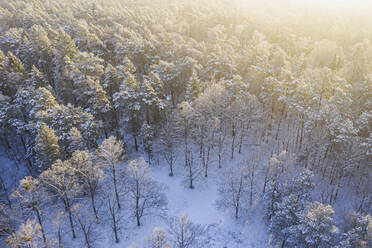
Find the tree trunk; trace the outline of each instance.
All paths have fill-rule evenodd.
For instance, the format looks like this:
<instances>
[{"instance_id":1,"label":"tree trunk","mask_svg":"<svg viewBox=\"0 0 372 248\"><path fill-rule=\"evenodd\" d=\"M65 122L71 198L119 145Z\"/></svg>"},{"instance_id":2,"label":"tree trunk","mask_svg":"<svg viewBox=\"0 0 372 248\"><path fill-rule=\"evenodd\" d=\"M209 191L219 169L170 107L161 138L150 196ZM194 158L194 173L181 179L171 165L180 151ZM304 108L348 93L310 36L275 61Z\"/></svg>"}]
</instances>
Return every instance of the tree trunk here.
<instances>
[{"instance_id":1,"label":"tree trunk","mask_svg":"<svg viewBox=\"0 0 372 248\"><path fill-rule=\"evenodd\" d=\"M185 166L188 166L188 128L186 124L184 127L185 128L184 133L184 137L185 151L184 149L185 155Z\"/></svg>"},{"instance_id":2,"label":"tree trunk","mask_svg":"<svg viewBox=\"0 0 372 248\"><path fill-rule=\"evenodd\" d=\"M219 166L217 167L222 168L221 161L221 153L218 154L218 158Z\"/></svg>"},{"instance_id":3,"label":"tree trunk","mask_svg":"<svg viewBox=\"0 0 372 248\"><path fill-rule=\"evenodd\" d=\"M116 218L113 218L113 223L114 221L113 225L114 223L114 229L113 227L114 231L115 241L117 243L119 243L118 233L116 221Z\"/></svg>"},{"instance_id":4,"label":"tree trunk","mask_svg":"<svg viewBox=\"0 0 372 248\"><path fill-rule=\"evenodd\" d=\"M46 248L48 247L47 242L46 236L45 234L45 230L44 230L41 218L39 210L37 207L33 207L35 208L33 209L36 214L40 227L40 230L42 234L43 240L45 247Z\"/></svg>"},{"instance_id":5,"label":"tree trunk","mask_svg":"<svg viewBox=\"0 0 372 248\"><path fill-rule=\"evenodd\" d=\"M91 203L94 213L95 217L98 223L99 219L98 214L95 204L95 197L94 193L91 192L90 194L91 196Z\"/></svg>"},{"instance_id":6,"label":"tree trunk","mask_svg":"<svg viewBox=\"0 0 372 248\"><path fill-rule=\"evenodd\" d=\"M285 246L285 242L287 241L283 240L281 246L281 248L284 248Z\"/></svg>"},{"instance_id":7,"label":"tree trunk","mask_svg":"<svg viewBox=\"0 0 372 248\"><path fill-rule=\"evenodd\" d=\"M69 201L67 197L62 201L64 201L65 207L65 208L68 212L70 225L72 233L73 238L75 239L76 237L76 235L73 222L72 213Z\"/></svg>"},{"instance_id":8,"label":"tree trunk","mask_svg":"<svg viewBox=\"0 0 372 248\"><path fill-rule=\"evenodd\" d=\"M241 131L239 144L239 148L238 153L241 154L242 146L245 134L245 130L243 122L241 125ZM248 122L247 127L247 131L248 131L250 123L251 122Z\"/></svg>"},{"instance_id":9,"label":"tree trunk","mask_svg":"<svg viewBox=\"0 0 372 248\"><path fill-rule=\"evenodd\" d=\"M29 158L27 156L26 160L28 165L28 167L27 167L31 174L32 174L32 164ZM23 136L20 136L21 142L24 149L25 154L27 155L27 149Z\"/></svg>"},{"instance_id":10,"label":"tree trunk","mask_svg":"<svg viewBox=\"0 0 372 248\"><path fill-rule=\"evenodd\" d=\"M208 177L208 171L210 156L211 145L209 143L207 150L207 155L205 163L205 177Z\"/></svg>"},{"instance_id":11,"label":"tree trunk","mask_svg":"<svg viewBox=\"0 0 372 248\"><path fill-rule=\"evenodd\" d=\"M112 168L113 178L114 188L116 200L119 210L121 208L120 203L120 201L117 187L116 172L116 168L115 164L112 164Z\"/></svg>"},{"instance_id":12,"label":"tree trunk","mask_svg":"<svg viewBox=\"0 0 372 248\"><path fill-rule=\"evenodd\" d=\"M235 131L236 132L235 128L235 124L233 122L232 127L232 139L231 154L231 159L235 158L234 157L235 141L236 135Z\"/></svg>"},{"instance_id":13,"label":"tree trunk","mask_svg":"<svg viewBox=\"0 0 372 248\"><path fill-rule=\"evenodd\" d=\"M134 141L135 145L135 151L138 152L138 146L137 139L136 135L133 134Z\"/></svg>"},{"instance_id":14,"label":"tree trunk","mask_svg":"<svg viewBox=\"0 0 372 248\"><path fill-rule=\"evenodd\" d=\"M193 177L192 170L192 166L193 165L189 164L189 178L190 186L189 184L190 189L191 189L195 188L193 186Z\"/></svg>"},{"instance_id":15,"label":"tree trunk","mask_svg":"<svg viewBox=\"0 0 372 248\"><path fill-rule=\"evenodd\" d=\"M87 246L87 248L91 248L91 246L89 240L89 235L85 229L86 228L81 228L83 229L84 239L85 237L85 242Z\"/></svg>"},{"instance_id":16,"label":"tree trunk","mask_svg":"<svg viewBox=\"0 0 372 248\"><path fill-rule=\"evenodd\" d=\"M61 226L62 225L58 224L58 248L62 248L62 237Z\"/></svg>"},{"instance_id":17,"label":"tree trunk","mask_svg":"<svg viewBox=\"0 0 372 248\"><path fill-rule=\"evenodd\" d=\"M140 226L141 225L140 221L140 217L139 202L140 198L139 187L138 182L136 182L136 207L135 205L136 211L135 210L136 214L137 226Z\"/></svg>"},{"instance_id":18,"label":"tree trunk","mask_svg":"<svg viewBox=\"0 0 372 248\"><path fill-rule=\"evenodd\" d=\"M239 209L239 204L237 201L237 204L235 208L235 219L238 219Z\"/></svg>"},{"instance_id":19,"label":"tree trunk","mask_svg":"<svg viewBox=\"0 0 372 248\"><path fill-rule=\"evenodd\" d=\"M253 174L251 179L250 186L250 206L252 206L253 202Z\"/></svg>"},{"instance_id":20,"label":"tree trunk","mask_svg":"<svg viewBox=\"0 0 372 248\"><path fill-rule=\"evenodd\" d=\"M170 157L169 161L170 171L169 176L173 176L173 154L171 154Z\"/></svg>"}]
</instances>

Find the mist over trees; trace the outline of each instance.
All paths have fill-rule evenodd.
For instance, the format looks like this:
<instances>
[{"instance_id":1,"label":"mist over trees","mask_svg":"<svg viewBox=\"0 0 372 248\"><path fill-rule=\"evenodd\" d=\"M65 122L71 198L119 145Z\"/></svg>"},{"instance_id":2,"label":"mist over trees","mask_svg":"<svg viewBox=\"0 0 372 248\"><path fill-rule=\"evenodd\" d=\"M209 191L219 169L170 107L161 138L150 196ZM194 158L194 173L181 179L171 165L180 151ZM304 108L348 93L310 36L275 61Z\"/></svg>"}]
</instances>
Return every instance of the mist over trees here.
<instances>
[{"instance_id":1,"label":"mist over trees","mask_svg":"<svg viewBox=\"0 0 372 248\"><path fill-rule=\"evenodd\" d=\"M15 166L2 166L0 178L0 246L19 247L66 247L72 239L81 238L85 247L95 247L99 242L99 230L104 227L112 231L112 240L118 244L124 238L124 227L141 226L152 218L166 219L169 228L156 227L146 241L148 248L173 247L192 248L205 247L206 227L192 221L186 216L167 216L166 187L157 181L154 174L163 165L171 178L182 176L185 190L197 190L202 183L218 179L218 209L229 213L237 225L249 218L250 211L259 208L263 211L262 218L270 237L265 247L372 247L372 195L371 191L372 169L372 22L370 8L361 9L353 14L339 10L329 11L301 8L297 6L263 6L258 3L221 0L212 1L134 0L28 0L0 1L0 156L11 160Z\"/></svg>"}]
</instances>

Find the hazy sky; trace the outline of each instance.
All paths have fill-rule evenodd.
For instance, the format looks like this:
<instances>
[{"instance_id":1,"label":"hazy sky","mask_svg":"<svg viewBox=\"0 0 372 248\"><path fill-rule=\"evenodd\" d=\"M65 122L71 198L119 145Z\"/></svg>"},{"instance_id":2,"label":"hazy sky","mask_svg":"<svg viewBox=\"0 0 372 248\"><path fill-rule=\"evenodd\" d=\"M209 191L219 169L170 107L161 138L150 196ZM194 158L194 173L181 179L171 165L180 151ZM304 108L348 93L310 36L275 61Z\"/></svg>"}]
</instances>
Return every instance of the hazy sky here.
<instances>
[{"instance_id":1,"label":"hazy sky","mask_svg":"<svg viewBox=\"0 0 372 248\"><path fill-rule=\"evenodd\" d=\"M279 4L285 3L298 5L298 4L302 5L315 6L321 7L342 8L346 8L365 7L367 6L372 7L372 0L237 0L235 1L242 2L252 2L256 1L260 2L281 3Z\"/></svg>"}]
</instances>

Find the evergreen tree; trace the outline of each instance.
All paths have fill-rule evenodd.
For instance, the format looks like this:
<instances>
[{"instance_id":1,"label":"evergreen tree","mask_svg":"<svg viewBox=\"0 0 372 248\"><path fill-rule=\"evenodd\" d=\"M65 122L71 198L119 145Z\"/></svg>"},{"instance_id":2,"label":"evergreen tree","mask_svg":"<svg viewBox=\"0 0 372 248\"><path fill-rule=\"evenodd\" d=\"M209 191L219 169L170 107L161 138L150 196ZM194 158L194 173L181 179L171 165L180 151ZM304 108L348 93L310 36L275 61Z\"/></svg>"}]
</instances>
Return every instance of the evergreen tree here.
<instances>
[{"instance_id":1,"label":"evergreen tree","mask_svg":"<svg viewBox=\"0 0 372 248\"><path fill-rule=\"evenodd\" d=\"M18 88L24 86L24 82L23 81L25 75L25 69L23 64L21 60L11 52L8 52L7 59L4 65L5 73L6 77L6 81L4 83L7 85L4 87L4 91L3 93L7 95L14 95Z\"/></svg>"},{"instance_id":2,"label":"evergreen tree","mask_svg":"<svg viewBox=\"0 0 372 248\"><path fill-rule=\"evenodd\" d=\"M58 143L58 137L56 137L53 130L48 127L45 123L41 123L40 127L37 134L35 144L35 150L37 153L37 157L36 162L39 169L40 170L47 168L59 157L60 153Z\"/></svg>"},{"instance_id":3,"label":"evergreen tree","mask_svg":"<svg viewBox=\"0 0 372 248\"><path fill-rule=\"evenodd\" d=\"M195 71L193 71L192 75L190 78L188 83L186 87L185 100L189 102L191 102L195 100L201 92L201 86L200 81Z\"/></svg>"},{"instance_id":4,"label":"evergreen tree","mask_svg":"<svg viewBox=\"0 0 372 248\"><path fill-rule=\"evenodd\" d=\"M366 215L364 216L355 212L351 214L347 224L346 232L342 234L342 238L339 245L336 247L341 248L353 248L372 247L372 219L370 215Z\"/></svg>"},{"instance_id":5,"label":"evergreen tree","mask_svg":"<svg viewBox=\"0 0 372 248\"><path fill-rule=\"evenodd\" d=\"M338 230L334 224L333 216L334 212L330 205L324 205L318 202L313 203L309 203L305 212L304 216L300 219L300 223L298 227L301 233L300 240L297 241L297 244L307 247L312 248L323 248L330 247L335 244L335 240Z\"/></svg>"},{"instance_id":6,"label":"evergreen tree","mask_svg":"<svg viewBox=\"0 0 372 248\"><path fill-rule=\"evenodd\" d=\"M76 127L72 127L69 132L68 141L69 144L68 145L66 150L70 156L73 152L79 150L84 150L87 148L84 140L80 132Z\"/></svg>"},{"instance_id":7,"label":"evergreen tree","mask_svg":"<svg viewBox=\"0 0 372 248\"><path fill-rule=\"evenodd\" d=\"M140 85L133 75L129 74L125 81L120 85L120 91L114 94L114 105L116 109L120 109L121 120L125 123L133 137L136 151L138 151L138 144L137 139L138 133L140 129L143 118L142 112L143 112L141 99L142 99L140 91Z\"/></svg>"},{"instance_id":8,"label":"evergreen tree","mask_svg":"<svg viewBox=\"0 0 372 248\"><path fill-rule=\"evenodd\" d=\"M275 241L281 243L281 247L291 246L295 247L300 237L300 232L298 226L302 217L304 208L303 204L296 195L292 194L283 198L280 202L275 204L275 212L276 214L272 217L270 225L270 230L273 235Z\"/></svg>"}]
</instances>

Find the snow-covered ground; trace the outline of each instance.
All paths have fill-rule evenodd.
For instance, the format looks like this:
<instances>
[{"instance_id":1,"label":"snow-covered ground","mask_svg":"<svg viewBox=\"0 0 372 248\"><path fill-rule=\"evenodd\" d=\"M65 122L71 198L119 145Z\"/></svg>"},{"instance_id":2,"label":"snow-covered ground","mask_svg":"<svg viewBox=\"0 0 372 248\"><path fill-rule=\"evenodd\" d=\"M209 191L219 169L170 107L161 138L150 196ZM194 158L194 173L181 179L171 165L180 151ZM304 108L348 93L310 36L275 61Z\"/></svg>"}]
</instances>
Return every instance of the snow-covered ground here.
<instances>
[{"instance_id":1,"label":"snow-covered ground","mask_svg":"<svg viewBox=\"0 0 372 248\"><path fill-rule=\"evenodd\" d=\"M255 201L252 207L246 206L239 220L235 220L231 209L225 211L217 207L216 203L219 198L219 186L222 179L226 179L226 171L231 167L237 166L245 160L255 150L263 148L258 145L246 145L243 149L242 155L236 152L235 158L231 160L229 154L225 154L221 169L217 168L217 159L212 156L209 168L208 179L201 175L194 183L194 189L188 188L187 173L184 165L183 154L178 154L174 170L174 176L170 177L167 163L155 155L151 168L151 175L154 180L165 187L164 192L167 198L167 216L155 216L143 218L142 226L137 227L136 222L130 215L125 207L127 200L123 194L121 200L125 217L122 226L119 243L114 242L113 233L107 220L109 215L102 207L100 213L101 223L94 225L95 247L110 248L145 247L146 239L152 234L154 227L162 227L165 231L169 230L168 220L172 217L180 217L186 214L191 221L205 226L208 231L206 235L208 242L204 247L227 248L248 248L252 247L259 248L268 247L269 237L266 223L264 223L263 209L260 195L258 195L262 188L262 175L258 173L255 185L256 190ZM6 185L11 189L18 180L27 174L27 170L19 166L2 155L0 161L4 176ZM82 233L78 232L78 239L72 240L68 224L66 219L64 230L63 241L64 247L85 247ZM56 237L56 227L54 219L58 208L50 207L44 211L51 211L43 216L50 216L45 221L46 230L48 237ZM340 215L350 209L356 209L352 201L347 202L351 192L340 194L339 202L334 206L336 211ZM128 156L129 160L144 156L143 152L130 152ZM84 211L91 214L89 199L83 199ZM320 186L318 182L313 197L318 200ZM200 159L196 158L195 163L201 167ZM127 162L122 164L121 169L125 168ZM104 201L98 205L105 206ZM104 184L109 183L105 178ZM198 150L195 146L195 155Z\"/></svg>"},{"instance_id":2,"label":"snow-covered ground","mask_svg":"<svg viewBox=\"0 0 372 248\"><path fill-rule=\"evenodd\" d=\"M232 248L267 247L268 237L267 232L267 228L263 220L264 219L259 206L253 207L245 217L245 222L241 221L236 221L231 212L222 210L217 207L216 202L219 197L218 187L220 179L219 177L223 175L228 166L233 166L246 157L243 155L239 155L233 160L225 161L225 168L218 169L215 163L211 164L209 176L207 179L203 177L196 181L193 189L188 188L185 179L186 172L181 157L175 167L175 173L173 177L168 176L169 171L165 162L160 162L159 165L152 165L152 177L159 183L165 185L165 192L168 202L168 217L187 215L189 219L195 223L205 225L208 229L208 247L225 247ZM144 225L140 227L135 226L135 221L128 222L122 233L123 238L119 244L113 243L111 229L98 244L98 247L126 247L135 244L139 247L143 247L147 237L152 233L154 227L161 227L165 230L168 230L167 220L163 218L154 217L144 219Z\"/></svg>"},{"instance_id":3,"label":"snow-covered ground","mask_svg":"<svg viewBox=\"0 0 372 248\"><path fill-rule=\"evenodd\" d=\"M186 214L191 221L205 226L208 230L206 236L208 241L205 247L232 248L267 247L268 241L267 226L265 225L261 207L257 203L237 221L230 210L225 211L217 207L216 202L219 198L219 183L229 167L234 166L246 159L250 149L246 146L246 151L241 154L237 154L232 161L226 153L222 169L217 168L217 159L212 156L209 168L209 175L206 179L202 174L194 183L194 189L189 188L182 154L179 155L174 166L174 176L170 177L167 163L156 157L151 167L151 175L154 180L164 186L168 204L167 216L157 217L144 217L141 227L137 227L135 219L129 217L125 217L121 227L119 244L114 242L113 233L108 222L109 214L104 209L104 200L98 204L102 207L100 211L101 224L94 225L95 247L110 248L125 248L135 244L135 247L145 247L146 239L152 234L154 227L162 227L165 231L169 230L168 220L172 217L181 217ZM56 238L57 228L56 223L58 208L52 205L44 210L44 227L49 239ZM72 239L67 219L64 220L62 240L64 247L85 247L83 235L79 230L76 239ZM15 166L13 162L3 156L1 160L3 170L16 173L10 177L8 174L6 183L12 188L27 172L24 168L15 170L8 166ZM91 214L90 199L82 199L82 204L85 212ZM143 152L131 153L127 156L132 159L143 156ZM121 200L125 210L126 200L124 194ZM127 208L122 214L129 216ZM199 159L194 162L201 166ZM120 167L125 168L127 161ZM105 181L103 183L110 183Z\"/></svg>"}]
</instances>

